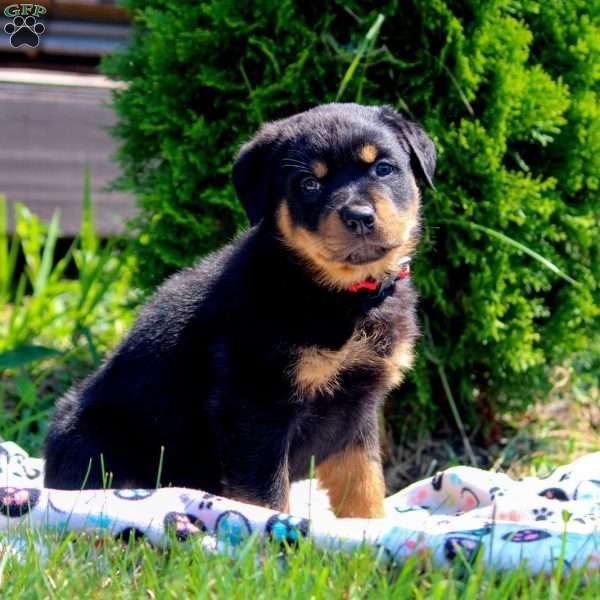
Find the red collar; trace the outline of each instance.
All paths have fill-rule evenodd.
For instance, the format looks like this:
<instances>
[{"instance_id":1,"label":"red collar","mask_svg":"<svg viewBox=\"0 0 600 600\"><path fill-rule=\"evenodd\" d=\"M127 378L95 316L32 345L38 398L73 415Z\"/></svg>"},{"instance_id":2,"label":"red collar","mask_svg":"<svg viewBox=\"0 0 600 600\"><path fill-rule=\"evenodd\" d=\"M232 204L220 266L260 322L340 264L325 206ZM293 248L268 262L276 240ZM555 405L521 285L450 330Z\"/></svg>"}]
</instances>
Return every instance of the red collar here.
<instances>
[{"instance_id":1,"label":"red collar","mask_svg":"<svg viewBox=\"0 0 600 600\"><path fill-rule=\"evenodd\" d=\"M368 279L354 284L347 288L348 292L355 293L363 289L371 291L376 291L393 284L398 280L408 278L410 275L410 261L405 261L400 267L399 271L394 275L387 278L381 281L376 281L372 279Z\"/></svg>"}]
</instances>

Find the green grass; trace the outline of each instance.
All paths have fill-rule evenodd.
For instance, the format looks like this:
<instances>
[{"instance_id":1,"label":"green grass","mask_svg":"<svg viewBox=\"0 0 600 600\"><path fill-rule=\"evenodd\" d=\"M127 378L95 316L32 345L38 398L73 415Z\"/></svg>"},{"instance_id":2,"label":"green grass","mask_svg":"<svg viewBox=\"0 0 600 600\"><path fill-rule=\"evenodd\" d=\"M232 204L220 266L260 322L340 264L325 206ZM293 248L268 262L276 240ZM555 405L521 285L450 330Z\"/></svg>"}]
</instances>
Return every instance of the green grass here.
<instances>
[{"instance_id":1,"label":"green grass","mask_svg":"<svg viewBox=\"0 0 600 600\"><path fill-rule=\"evenodd\" d=\"M48 416L54 401L76 381L92 370L123 335L131 323L136 295L130 284L133 258L119 246L119 240L100 241L96 236L89 184L89 173L86 170L80 233L64 254L58 255L56 249L60 234L60 214L56 211L48 226L21 204L15 204L14 211L15 232L9 235L5 197L0 198L0 436L17 442L32 452L39 452Z\"/></svg>"},{"instance_id":2,"label":"green grass","mask_svg":"<svg viewBox=\"0 0 600 600\"><path fill-rule=\"evenodd\" d=\"M587 578L581 573L574 573L564 579L542 575L533 576L524 568L500 575L484 569L480 562L474 566L460 565L450 568L432 568L426 559L416 559L402 565L388 566L367 547L348 553L321 550L308 541L283 554L277 547L261 545L257 539L250 539L236 557L205 553L198 539L181 543L175 542L166 550L151 547L147 542L120 542L108 537L99 543L93 538L70 535L59 541L51 535L44 536L45 553L33 551L32 538L22 560L10 556L0 559L0 594L5 599L72 598L157 598L297 599L373 598L458 599L596 599L600 597L600 575Z\"/></svg>"}]
</instances>

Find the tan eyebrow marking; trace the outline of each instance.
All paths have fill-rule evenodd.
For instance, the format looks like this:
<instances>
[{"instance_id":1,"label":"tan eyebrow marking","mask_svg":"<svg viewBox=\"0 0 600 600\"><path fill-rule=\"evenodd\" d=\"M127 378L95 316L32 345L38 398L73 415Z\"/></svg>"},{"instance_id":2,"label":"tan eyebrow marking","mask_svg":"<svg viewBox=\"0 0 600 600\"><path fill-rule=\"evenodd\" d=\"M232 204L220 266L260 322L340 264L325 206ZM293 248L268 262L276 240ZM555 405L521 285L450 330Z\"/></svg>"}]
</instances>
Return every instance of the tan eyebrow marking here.
<instances>
[{"instance_id":1,"label":"tan eyebrow marking","mask_svg":"<svg viewBox=\"0 0 600 600\"><path fill-rule=\"evenodd\" d=\"M378 152L376 147L371 144L366 144L359 150L359 156L362 161L368 163L373 163L377 157Z\"/></svg>"},{"instance_id":2,"label":"tan eyebrow marking","mask_svg":"<svg viewBox=\"0 0 600 600\"><path fill-rule=\"evenodd\" d=\"M328 171L327 165L321 161L314 161L311 165L312 170L314 174L318 178L322 178L326 176Z\"/></svg>"}]
</instances>

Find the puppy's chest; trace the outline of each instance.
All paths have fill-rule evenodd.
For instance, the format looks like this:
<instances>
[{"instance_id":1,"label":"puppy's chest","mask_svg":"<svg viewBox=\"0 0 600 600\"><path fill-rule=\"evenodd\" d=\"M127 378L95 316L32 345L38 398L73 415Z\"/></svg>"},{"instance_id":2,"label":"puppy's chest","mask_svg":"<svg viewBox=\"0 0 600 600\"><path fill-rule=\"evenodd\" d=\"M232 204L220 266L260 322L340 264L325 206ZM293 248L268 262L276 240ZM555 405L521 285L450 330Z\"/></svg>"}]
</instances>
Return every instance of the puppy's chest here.
<instances>
[{"instance_id":1,"label":"puppy's chest","mask_svg":"<svg viewBox=\"0 0 600 600\"><path fill-rule=\"evenodd\" d=\"M394 319L387 315L380 315L376 313L357 323L352 334L340 348L335 349L314 345L295 348L289 370L289 374L296 398L300 400L312 400L318 397L331 397L342 391L349 375L360 373L362 379L369 379L380 391L384 392L397 385L402 381L405 372L412 366L414 339L411 327L407 327L406 316Z\"/></svg>"}]
</instances>

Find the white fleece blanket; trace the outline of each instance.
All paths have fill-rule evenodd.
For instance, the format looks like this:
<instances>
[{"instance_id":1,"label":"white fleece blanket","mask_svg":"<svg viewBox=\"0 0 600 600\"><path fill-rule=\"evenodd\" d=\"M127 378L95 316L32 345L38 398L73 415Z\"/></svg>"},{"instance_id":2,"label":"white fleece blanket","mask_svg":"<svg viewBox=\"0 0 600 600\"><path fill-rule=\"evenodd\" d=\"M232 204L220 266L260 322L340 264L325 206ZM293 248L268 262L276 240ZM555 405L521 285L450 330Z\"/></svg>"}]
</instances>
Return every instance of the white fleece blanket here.
<instances>
[{"instance_id":1,"label":"white fleece blanket","mask_svg":"<svg viewBox=\"0 0 600 600\"><path fill-rule=\"evenodd\" d=\"M533 572L552 571L559 563L566 570L583 567L591 571L600 571L600 453L591 454L560 468L545 479L531 477L516 481L503 474L466 467L453 467L410 486L386 499L386 516L382 519L335 519L328 509L324 493L309 481L293 489L290 515L212 495L199 490L176 488L120 490L62 491L43 488L43 461L29 456L13 442L0 443L0 553L22 551L25 528L49 528L62 531L94 531L120 535L146 536L155 545L164 545L174 537L167 532L172 528L177 539L188 540L198 536L205 547L234 553L252 533L293 546L302 538L309 537L318 545L345 551L367 543L394 562L402 562L414 554L429 555L436 564L448 564L460 553L465 560L473 560L479 552L485 564L496 569L513 569L524 561Z\"/></svg>"}]
</instances>

